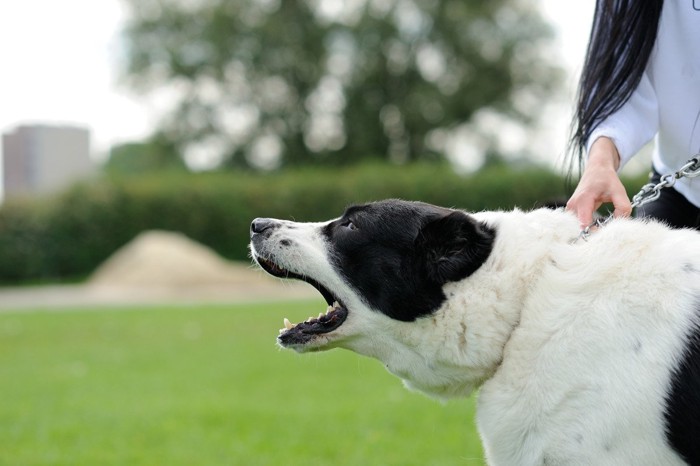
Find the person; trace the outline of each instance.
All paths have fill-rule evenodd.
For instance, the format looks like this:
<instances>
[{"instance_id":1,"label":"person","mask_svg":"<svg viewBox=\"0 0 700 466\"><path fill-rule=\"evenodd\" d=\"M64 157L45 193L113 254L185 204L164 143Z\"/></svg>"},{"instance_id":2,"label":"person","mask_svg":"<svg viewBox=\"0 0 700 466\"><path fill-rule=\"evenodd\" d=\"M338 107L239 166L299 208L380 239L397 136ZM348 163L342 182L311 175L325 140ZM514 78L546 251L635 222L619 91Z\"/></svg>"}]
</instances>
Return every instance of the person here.
<instances>
[{"instance_id":1,"label":"person","mask_svg":"<svg viewBox=\"0 0 700 466\"><path fill-rule=\"evenodd\" d=\"M631 203L618 176L620 169L648 142L656 136L652 162L651 182L658 182L661 175L675 173L692 157L700 152L700 0L597 0L589 44L580 80L571 138L572 158L583 171L577 186L567 204L567 209L575 212L583 229L591 223L594 213L603 203L612 202L615 216L626 216L631 214ZM700 178L680 178L673 187L662 189L660 198L638 209L635 215L654 217L676 227L700 228Z\"/></svg>"}]
</instances>

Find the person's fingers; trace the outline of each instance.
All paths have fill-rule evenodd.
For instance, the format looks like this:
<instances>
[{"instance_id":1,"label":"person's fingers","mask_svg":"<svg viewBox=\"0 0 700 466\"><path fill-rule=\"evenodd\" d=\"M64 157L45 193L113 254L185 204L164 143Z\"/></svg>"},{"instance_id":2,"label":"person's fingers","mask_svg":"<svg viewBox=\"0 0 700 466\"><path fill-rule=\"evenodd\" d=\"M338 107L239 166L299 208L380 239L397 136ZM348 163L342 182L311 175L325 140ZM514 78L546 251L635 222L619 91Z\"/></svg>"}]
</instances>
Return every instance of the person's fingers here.
<instances>
[{"instance_id":1,"label":"person's fingers","mask_svg":"<svg viewBox=\"0 0 700 466\"><path fill-rule=\"evenodd\" d=\"M578 219L582 229L590 225L593 220L593 213L596 208L594 199L592 197L582 196L575 197L572 197L567 204L567 210L574 212Z\"/></svg>"},{"instance_id":2,"label":"person's fingers","mask_svg":"<svg viewBox=\"0 0 700 466\"><path fill-rule=\"evenodd\" d=\"M612 194L611 198L614 208L613 216L617 217L628 217L631 215L632 211L631 203L623 188L622 192L616 192Z\"/></svg>"}]
</instances>

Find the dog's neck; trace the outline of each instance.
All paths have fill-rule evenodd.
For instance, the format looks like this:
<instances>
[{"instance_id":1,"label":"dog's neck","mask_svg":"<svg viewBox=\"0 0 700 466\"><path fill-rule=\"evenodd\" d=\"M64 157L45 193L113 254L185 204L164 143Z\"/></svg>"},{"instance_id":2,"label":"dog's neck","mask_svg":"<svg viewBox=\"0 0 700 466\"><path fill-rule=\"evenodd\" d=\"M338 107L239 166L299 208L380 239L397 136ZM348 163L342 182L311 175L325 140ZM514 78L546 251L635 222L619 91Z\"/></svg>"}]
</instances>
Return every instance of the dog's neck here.
<instances>
[{"instance_id":1,"label":"dog's neck","mask_svg":"<svg viewBox=\"0 0 700 466\"><path fill-rule=\"evenodd\" d=\"M540 228L537 212L521 213L527 220L512 221L512 213L508 216L493 214L483 219L500 231L509 230L507 243L496 240L493 254L476 273L464 281L445 285L444 291L447 298L443 306L432 315L413 322L384 325L377 323L382 329L382 335L377 335L352 349L383 361L388 370L403 379L408 387L438 398L449 398L467 396L495 373L502 361L505 346L520 322L522 306L526 300L532 284L539 276L540 271L548 259L550 247L555 243L564 244L577 236L577 222L566 214L542 212L538 215L562 215L561 228ZM517 257L522 259L517 263L512 260ZM533 236L540 239L532 242ZM520 248L516 254L514 248Z\"/></svg>"}]
</instances>

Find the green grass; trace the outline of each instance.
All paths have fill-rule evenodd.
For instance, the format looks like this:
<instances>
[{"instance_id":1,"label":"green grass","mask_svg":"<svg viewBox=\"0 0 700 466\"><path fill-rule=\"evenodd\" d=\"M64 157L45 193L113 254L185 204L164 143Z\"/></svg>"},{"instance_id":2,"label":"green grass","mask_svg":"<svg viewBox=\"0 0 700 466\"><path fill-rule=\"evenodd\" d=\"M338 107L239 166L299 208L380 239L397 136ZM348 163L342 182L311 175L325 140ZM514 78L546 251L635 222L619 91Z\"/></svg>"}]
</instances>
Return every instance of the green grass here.
<instances>
[{"instance_id":1,"label":"green grass","mask_svg":"<svg viewBox=\"0 0 700 466\"><path fill-rule=\"evenodd\" d=\"M345 465L481 465L483 457L474 425L472 399L442 404L406 390L398 379L387 373L380 363L343 350L302 356L276 348L274 339L284 316L300 321L324 306L316 301L252 305L82 310L0 313L0 465Z\"/></svg>"}]
</instances>

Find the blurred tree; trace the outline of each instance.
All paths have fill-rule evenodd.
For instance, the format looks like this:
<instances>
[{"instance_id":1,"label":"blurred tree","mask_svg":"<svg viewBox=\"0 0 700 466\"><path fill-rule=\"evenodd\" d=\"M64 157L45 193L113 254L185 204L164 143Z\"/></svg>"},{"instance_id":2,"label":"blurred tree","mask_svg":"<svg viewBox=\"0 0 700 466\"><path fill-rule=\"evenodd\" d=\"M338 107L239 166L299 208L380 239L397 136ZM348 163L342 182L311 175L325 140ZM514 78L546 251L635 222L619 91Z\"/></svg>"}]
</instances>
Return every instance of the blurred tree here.
<instances>
[{"instance_id":1,"label":"blurred tree","mask_svg":"<svg viewBox=\"0 0 700 466\"><path fill-rule=\"evenodd\" d=\"M171 105L158 130L193 166L246 165L262 168L321 161L345 163L368 157L387 157L398 163L438 155L446 132L468 121L476 111L485 107L527 124L558 81L559 72L546 54L551 32L529 0L126 0L132 12L125 32L128 54L127 78L133 87Z\"/></svg>"},{"instance_id":2,"label":"blurred tree","mask_svg":"<svg viewBox=\"0 0 700 466\"><path fill-rule=\"evenodd\" d=\"M117 175L132 175L164 170L175 171L186 171L186 167L182 159L177 156L177 149L171 145L169 141L157 133L146 141L140 142L131 142L117 145L111 148L108 160L104 169L109 173Z\"/></svg>"}]
</instances>

